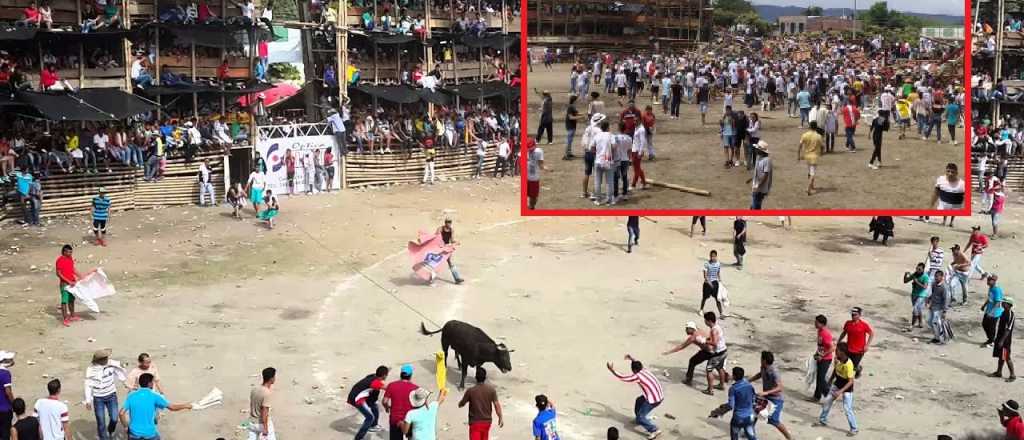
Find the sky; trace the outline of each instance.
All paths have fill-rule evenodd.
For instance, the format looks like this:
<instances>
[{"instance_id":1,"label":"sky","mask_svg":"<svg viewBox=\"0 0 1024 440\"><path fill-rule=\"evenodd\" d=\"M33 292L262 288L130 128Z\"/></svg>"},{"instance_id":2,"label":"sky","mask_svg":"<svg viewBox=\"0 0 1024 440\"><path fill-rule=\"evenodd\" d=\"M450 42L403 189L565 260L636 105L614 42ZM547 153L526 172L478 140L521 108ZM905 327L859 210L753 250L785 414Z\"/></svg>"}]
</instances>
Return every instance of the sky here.
<instances>
[{"instance_id":1,"label":"sky","mask_svg":"<svg viewBox=\"0 0 1024 440\"><path fill-rule=\"evenodd\" d=\"M931 1L909 0L888 0L889 8L898 11L964 16L964 2L960 0L935 0ZM760 4L782 6L798 6L805 7L813 5L825 8L852 8L854 1L850 0L753 0L752 4ZM857 0L857 8L863 10L869 7L876 1L868 0Z\"/></svg>"}]
</instances>

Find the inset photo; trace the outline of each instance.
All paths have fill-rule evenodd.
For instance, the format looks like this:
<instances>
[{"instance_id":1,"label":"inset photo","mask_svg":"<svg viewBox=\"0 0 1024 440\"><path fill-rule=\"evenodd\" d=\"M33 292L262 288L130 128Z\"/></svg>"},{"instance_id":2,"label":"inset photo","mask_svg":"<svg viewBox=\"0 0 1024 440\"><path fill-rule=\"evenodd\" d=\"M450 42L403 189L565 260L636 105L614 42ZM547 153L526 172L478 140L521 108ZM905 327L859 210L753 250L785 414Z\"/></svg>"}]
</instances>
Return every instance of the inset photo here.
<instances>
[{"instance_id":1,"label":"inset photo","mask_svg":"<svg viewBox=\"0 0 1024 440\"><path fill-rule=\"evenodd\" d=\"M798 5L787 0L668 1L597 2L582 0L528 1L528 51L526 137L523 154L527 162L526 213L559 214L579 210L795 210L836 214L835 210L963 211L971 186L965 135L964 3L950 0L922 3L904 1L850 4L827 0Z\"/></svg>"}]
</instances>

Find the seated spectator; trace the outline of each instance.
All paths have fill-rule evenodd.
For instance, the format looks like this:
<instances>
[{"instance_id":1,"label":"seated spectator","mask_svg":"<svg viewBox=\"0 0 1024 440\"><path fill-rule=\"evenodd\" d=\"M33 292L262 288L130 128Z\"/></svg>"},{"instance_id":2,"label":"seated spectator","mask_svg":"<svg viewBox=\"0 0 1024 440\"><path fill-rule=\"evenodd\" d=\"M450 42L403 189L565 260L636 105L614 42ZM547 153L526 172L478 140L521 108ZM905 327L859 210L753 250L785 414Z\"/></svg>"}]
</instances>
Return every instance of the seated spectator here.
<instances>
[{"instance_id":1,"label":"seated spectator","mask_svg":"<svg viewBox=\"0 0 1024 440\"><path fill-rule=\"evenodd\" d=\"M49 64L42 69L40 75L40 90L45 91L58 90L65 90L70 91L74 89L65 81L61 79L55 65Z\"/></svg>"},{"instance_id":2,"label":"seated spectator","mask_svg":"<svg viewBox=\"0 0 1024 440\"><path fill-rule=\"evenodd\" d=\"M52 8L50 4L49 0L44 0L39 9L41 27L46 27L44 28L51 31L53 23L52 14Z\"/></svg>"},{"instance_id":3,"label":"seated spectator","mask_svg":"<svg viewBox=\"0 0 1024 440\"><path fill-rule=\"evenodd\" d=\"M0 137L0 183L7 183L12 180L8 177L14 173L16 158L19 156L14 151L9 140L4 137Z\"/></svg>"},{"instance_id":4,"label":"seated spectator","mask_svg":"<svg viewBox=\"0 0 1024 440\"><path fill-rule=\"evenodd\" d=\"M133 82L137 87L142 88L148 87L152 85L152 78L146 66L146 57L142 54L138 54L132 62L130 75Z\"/></svg>"},{"instance_id":5,"label":"seated spectator","mask_svg":"<svg viewBox=\"0 0 1024 440\"><path fill-rule=\"evenodd\" d=\"M205 24L209 23L213 20L217 19L216 15L213 14L205 0L200 0L198 5L197 12L197 23L201 24Z\"/></svg>"},{"instance_id":6,"label":"seated spectator","mask_svg":"<svg viewBox=\"0 0 1024 440\"><path fill-rule=\"evenodd\" d=\"M364 27L367 31L373 31L375 27L375 23L373 14L371 9L365 9L362 15L362 19Z\"/></svg>"},{"instance_id":7,"label":"seated spectator","mask_svg":"<svg viewBox=\"0 0 1024 440\"><path fill-rule=\"evenodd\" d=\"M32 1L23 11L23 19L18 21L16 24L27 27L40 27L42 18L36 2Z\"/></svg>"}]
</instances>

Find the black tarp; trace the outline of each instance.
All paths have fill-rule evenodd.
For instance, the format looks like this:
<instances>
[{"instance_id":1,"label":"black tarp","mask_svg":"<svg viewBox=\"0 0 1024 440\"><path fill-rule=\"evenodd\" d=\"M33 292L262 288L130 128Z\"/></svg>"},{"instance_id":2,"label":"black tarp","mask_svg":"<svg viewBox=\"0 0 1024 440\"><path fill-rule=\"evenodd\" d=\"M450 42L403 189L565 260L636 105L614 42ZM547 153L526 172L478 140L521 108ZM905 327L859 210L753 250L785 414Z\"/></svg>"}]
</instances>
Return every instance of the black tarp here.
<instances>
[{"instance_id":1,"label":"black tarp","mask_svg":"<svg viewBox=\"0 0 1024 440\"><path fill-rule=\"evenodd\" d=\"M191 25L156 23L152 23L145 26L145 28L159 28L173 34L177 43L187 45L193 43L198 46L220 48L235 48L242 47L248 40L248 33L252 28L242 26L221 24Z\"/></svg>"},{"instance_id":2,"label":"black tarp","mask_svg":"<svg viewBox=\"0 0 1024 440\"><path fill-rule=\"evenodd\" d=\"M200 85L196 84L190 85L156 86L147 87L140 90L143 94L154 97L157 96L176 95L198 93L212 93L229 95L240 94L258 93L272 88L272 85L264 83L250 83L241 88L237 88L231 87L223 89L209 85Z\"/></svg>"},{"instance_id":3,"label":"black tarp","mask_svg":"<svg viewBox=\"0 0 1024 440\"><path fill-rule=\"evenodd\" d=\"M519 37L517 34L486 34L480 37L467 34L462 37L462 43L471 48L491 48L499 50L504 50L509 47L514 45L518 45Z\"/></svg>"},{"instance_id":4,"label":"black tarp","mask_svg":"<svg viewBox=\"0 0 1024 440\"><path fill-rule=\"evenodd\" d=\"M157 106L118 89L82 89L75 93L61 92L44 92L20 91L16 93L16 100L33 108L46 118L55 121L113 121L130 117L156 109Z\"/></svg>"},{"instance_id":5,"label":"black tarp","mask_svg":"<svg viewBox=\"0 0 1024 440\"><path fill-rule=\"evenodd\" d=\"M443 106L450 105L454 100L448 95L442 92L444 91L438 88L435 92L425 88L421 88L419 89L415 89L421 100L425 102Z\"/></svg>"},{"instance_id":6,"label":"black tarp","mask_svg":"<svg viewBox=\"0 0 1024 440\"><path fill-rule=\"evenodd\" d=\"M406 86L381 86L366 84L361 84L353 88L362 92L390 102L405 104L417 103L421 98L416 89Z\"/></svg>"},{"instance_id":7,"label":"black tarp","mask_svg":"<svg viewBox=\"0 0 1024 440\"><path fill-rule=\"evenodd\" d=\"M366 35L373 41L378 44L384 45L409 43L418 39L410 35L392 34L373 32Z\"/></svg>"},{"instance_id":8,"label":"black tarp","mask_svg":"<svg viewBox=\"0 0 1024 440\"><path fill-rule=\"evenodd\" d=\"M461 99L474 100L501 96L514 101L518 96L518 90L500 81L489 81L489 82L470 84L465 84L449 87L446 91L458 95Z\"/></svg>"},{"instance_id":9,"label":"black tarp","mask_svg":"<svg viewBox=\"0 0 1024 440\"><path fill-rule=\"evenodd\" d=\"M35 36L38 30L34 28L12 27L5 27L7 26L0 28L0 41L9 41L13 40L15 41L32 40Z\"/></svg>"}]
</instances>

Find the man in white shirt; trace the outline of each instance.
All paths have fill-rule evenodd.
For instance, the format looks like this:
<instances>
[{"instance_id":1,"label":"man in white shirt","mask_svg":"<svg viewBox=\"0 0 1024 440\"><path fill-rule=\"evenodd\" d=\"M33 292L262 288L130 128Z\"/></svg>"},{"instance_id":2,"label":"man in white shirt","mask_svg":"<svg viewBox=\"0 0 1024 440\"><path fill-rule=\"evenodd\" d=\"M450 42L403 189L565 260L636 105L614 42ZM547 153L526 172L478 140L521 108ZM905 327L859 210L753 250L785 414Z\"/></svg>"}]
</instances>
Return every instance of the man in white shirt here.
<instances>
[{"instance_id":1,"label":"man in white shirt","mask_svg":"<svg viewBox=\"0 0 1024 440\"><path fill-rule=\"evenodd\" d=\"M108 440L112 438L116 429L118 408L117 381L122 383L128 388L126 371L118 362L109 360L111 352L108 348L94 352L91 365L86 370L84 383L85 405L87 410L95 410L96 421L99 440Z\"/></svg>"},{"instance_id":2,"label":"man in white shirt","mask_svg":"<svg viewBox=\"0 0 1024 440\"><path fill-rule=\"evenodd\" d=\"M613 186L615 183L614 148L614 137L609 131L609 125L608 121L604 121L599 124L601 132L594 136L595 160L594 165L597 173L595 189L593 195L595 205L599 206L603 203L610 205L614 203ZM604 202L602 202L602 185L606 185L606 193Z\"/></svg>"},{"instance_id":3,"label":"man in white shirt","mask_svg":"<svg viewBox=\"0 0 1024 440\"><path fill-rule=\"evenodd\" d=\"M511 149L507 139L500 139L497 149L497 159L494 177L498 177L499 169L502 177L505 177L505 174L509 167L508 159L511 153Z\"/></svg>"},{"instance_id":4,"label":"man in white shirt","mask_svg":"<svg viewBox=\"0 0 1024 440\"><path fill-rule=\"evenodd\" d=\"M72 440L72 435L68 427L69 419L69 410L66 404L60 399L61 385L59 379L53 379L47 385L47 389L49 394L47 398L37 400L34 406L34 412L38 419L42 436L42 440Z\"/></svg>"},{"instance_id":5,"label":"man in white shirt","mask_svg":"<svg viewBox=\"0 0 1024 440\"><path fill-rule=\"evenodd\" d=\"M207 206L205 199L208 194L209 196L210 202L209 206L216 206L215 192L211 178L211 171L207 160L200 163L198 176L200 189L200 206Z\"/></svg>"},{"instance_id":6,"label":"man in white shirt","mask_svg":"<svg viewBox=\"0 0 1024 440\"><path fill-rule=\"evenodd\" d=\"M883 117L886 121L888 123L891 113L892 107L895 101L895 97L892 93L892 86L887 86L879 99L880 100L879 115Z\"/></svg>"},{"instance_id":7,"label":"man in white shirt","mask_svg":"<svg viewBox=\"0 0 1024 440\"><path fill-rule=\"evenodd\" d=\"M327 122L331 128L337 148L341 155L347 155L347 137L345 125L341 115L333 108L329 110L329 114L327 118Z\"/></svg>"},{"instance_id":8,"label":"man in white shirt","mask_svg":"<svg viewBox=\"0 0 1024 440\"><path fill-rule=\"evenodd\" d=\"M536 203L539 197L540 183L540 172L545 171L544 164L544 154L542 149L536 146L536 142L532 138L528 138L526 142L527 152L527 193L529 210L535 209Z\"/></svg>"},{"instance_id":9,"label":"man in white shirt","mask_svg":"<svg viewBox=\"0 0 1024 440\"><path fill-rule=\"evenodd\" d=\"M111 172L108 151L109 137L106 133L106 129L101 127L97 131L93 137L93 141L97 158L102 157L108 172Z\"/></svg>"},{"instance_id":10,"label":"man in white shirt","mask_svg":"<svg viewBox=\"0 0 1024 440\"><path fill-rule=\"evenodd\" d=\"M632 185L635 189L638 179L641 184L641 189L647 189L647 184L646 177L641 165L643 154L648 148L647 144L646 127L642 124L638 124L635 130L630 151L630 160L634 171L634 175Z\"/></svg>"},{"instance_id":11,"label":"man in white shirt","mask_svg":"<svg viewBox=\"0 0 1024 440\"><path fill-rule=\"evenodd\" d=\"M249 176L246 186L248 190L250 200L257 216L259 215L259 207L262 202L263 204L263 193L266 186L266 175L259 169L254 169Z\"/></svg>"},{"instance_id":12,"label":"man in white shirt","mask_svg":"<svg viewBox=\"0 0 1024 440\"><path fill-rule=\"evenodd\" d=\"M595 161L596 149L595 138L601 131L598 125L606 119L605 115L601 113L596 113L591 116L590 124L584 132L582 140L582 144L584 149L584 175L582 183L582 197L592 200L596 200L596 195L599 191L596 190L596 177L595 180L595 189L594 194L590 194L589 187L590 177L593 171Z\"/></svg>"}]
</instances>

